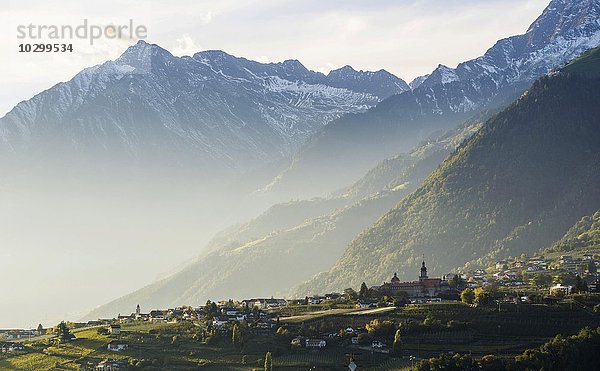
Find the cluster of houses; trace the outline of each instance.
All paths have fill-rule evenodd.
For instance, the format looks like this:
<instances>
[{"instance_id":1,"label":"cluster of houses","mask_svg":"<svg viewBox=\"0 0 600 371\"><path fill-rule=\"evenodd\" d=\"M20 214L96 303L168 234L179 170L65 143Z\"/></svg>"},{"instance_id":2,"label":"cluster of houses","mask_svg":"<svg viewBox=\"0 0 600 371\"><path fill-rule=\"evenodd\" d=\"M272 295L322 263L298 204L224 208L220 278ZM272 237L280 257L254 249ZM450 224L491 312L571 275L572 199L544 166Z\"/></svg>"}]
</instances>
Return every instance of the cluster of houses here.
<instances>
[{"instance_id":1,"label":"cluster of houses","mask_svg":"<svg viewBox=\"0 0 600 371\"><path fill-rule=\"evenodd\" d=\"M222 301L217 304L218 312L216 317L218 317L218 325L230 321L253 320L264 319L266 315L260 310L280 307L288 305L288 301L284 299L266 298L261 298L257 299L248 299L240 302L226 301ZM157 309L153 310L148 313L142 313L139 305L137 305L135 312L128 315L121 315L120 313L116 319L120 323L124 323L136 321L147 321L174 322L199 319L209 313L207 306L193 307L188 306L162 310ZM110 319L101 319L87 322L87 325L100 325L110 323L114 321ZM258 307L260 317L251 310ZM245 311L238 308L246 308Z\"/></svg>"},{"instance_id":2,"label":"cluster of houses","mask_svg":"<svg viewBox=\"0 0 600 371\"><path fill-rule=\"evenodd\" d=\"M333 332L331 333L326 333L322 334L317 338L308 338L300 336L291 340L291 344L292 348L299 349L301 348L309 350L318 350L325 349L328 345L328 341L336 340L341 337L340 333ZM348 327L340 331L346 336L351 337L351 345L356 346L360 345L359 339L359 335L368 333L364 328L358 328ZM384 342L376 339L371 341L371 348L379 350L387 349L388 345Z\"/></svg>"},{"instance_id":3,"label":"cluster of houses","mask_svg":"<svg viewBox=\"0 0 600 371\"><path fill-rule=\"evenodd\" d=\"M315 350L327 348L327 343L325 339L313 338L297 337L291 340L291 346L294 348L317 349Z\"/></svg>"},{"instance_id":4,"label":"cluster of houses","mask_svg":"<svg viewBox=\"0 0 600 371\"><path fill-rule=\"evenodd\" d=\"M286 305L316 305L323 304L332 303L344 298L344 294L338 293L328 293L330 294L319 295L315 295L310 297L306 297L302 299L288 300Z\"/></svg>"},{"instance_id":5,"label":"cluster of houses","mask_svg":"<svg viewBox=\"0 0 600 371\"><path fill-rule=\"evenodd\" d=\"M120 351L126 350L130 347L129 346L128 342L119 340L113 340L109 342L107 346L107 350L119 352Z\"/></svg>"},{"instance_id":6,"label":"cluster of houses","mask_svg":"<svg viewBox=\"0 0 600 371\"><path fill-rule=\"evenodd\" d=\"M262 329L269 329L274 328L276 324L267 313L260 311L256 313L254 312L247 312L232 307L228 308L221 308L221 315L214 317L211 325L215 328L220 328L232 322L239 321L247 321L252 322L254 327Z\"/></svg>"},{"instance_id":7,"label":"cluster of houses","mask_svg":"<svg viewBox=\"0 0 600 371\"><path fill-rule=\"evenodd\" d=\"M1 337L8 340L25 339L37 336L41 335L39 334L41 333L36 330L18 329L14 330L0 330L0 337Z\"/></svg>"},{"instance_id":8,"label":"cluster of houses","mask_svg":"<svg viewBox=\"0 0 600 371\"><path fill-rule=\"evenodd\" d=\"M102 361L94 368L98 371L107 371L124 370L129 369L129 365L128 365L126 360L120 359L106 359Z\"/></svg>"},{"instance_id":9,"label":"cluster of houses","mask_svg":"<svg viewBox=\"0 0 600 371\"><path fill-rule=\"evenodd\" d=\"M153 310L148 313L142 313L139 305L137 305L135 312L128 315L118 315L117 320L122 323L137 321L167 321L190 320L194 320L200 317L203 313L202 308L183 307L179 307L163 310Z\"/></svg>"},{"instance_id":10,"label":"cluster of houses","mask_svg":"<svg viewBox=\"0 0 600 371\"><path fill-rule=\"evenodd\" d=\"M490 285L492 281L501 286L514 287L522 286L527 284L526 277L531 277L540 274L546 274L554 276L562 274L568 274L581 277L586 283L590 292L599 292L600 274L597 273L595 268L600 265L600 260L596 259L593 254L586 254L581 257L575 258L570 255L562 255L555 259L538 256L534 257L529 257L523 256L519 258L511 260L503 260L497 261L493 267L494 273L490 274L490 270L478 269L467 273L467 286L472 288L480 286L484 287ZM569 285L564 285L560 283L549 287L549 293L553 295L558 294L570 294L573 287ZM589 270L591 264L593 269Z\"/></svg>"},{"instance_id":11,"label":"cluster of houses","mask_svg":"<svg viewBox=\"0 0 600 371\"><path fill-rule=\"evenodd\" d=\"M257 307L261 309L265 309L282 307L288 305L288 301L286 299L266 298L258 298L256 299L247 299L240 302L242 307L252 308ZM224 305L230 304L229 302Z\"/></svg>"},{"instance_id":12,"label":"cluster of houses","mask_svg":"<svg viewBox=\"0 0 600 371\"><path fill-rule=\"evenodd\" d=\"M20 343L16 342L0 342L0 353L10 353L18 351L22 351L26 348Z\"/></svg>"},{"instance_id":13,"label":"cluster of houses","mask_svg":"<svg viewBox=\"0 0 600 371\"><path fill-rule=\"evenodd\" d=\"M95 326L106 325L110 335L119 336L121 327L120 324L136 321L165 322L170 322L191 321L203 318L206 314L211 313L213 317L212 326L218 329L232 322L239 321L245 321L252 322L253 327L261 329L270 329L275 327L275 323L269 315L263 310L287 305L288 301L281 299L271 299L254 299L244 300L240 302L223 301L216 304L216 313L206 306L201 306L196 308L190 307L179 307L171 309L161 310L153 310L148 313L142 313L139 305L137 305L135 312L129 315L119 315L114 319L101 319L87 322L86 326Z\"/></svg>"}]
</instances>

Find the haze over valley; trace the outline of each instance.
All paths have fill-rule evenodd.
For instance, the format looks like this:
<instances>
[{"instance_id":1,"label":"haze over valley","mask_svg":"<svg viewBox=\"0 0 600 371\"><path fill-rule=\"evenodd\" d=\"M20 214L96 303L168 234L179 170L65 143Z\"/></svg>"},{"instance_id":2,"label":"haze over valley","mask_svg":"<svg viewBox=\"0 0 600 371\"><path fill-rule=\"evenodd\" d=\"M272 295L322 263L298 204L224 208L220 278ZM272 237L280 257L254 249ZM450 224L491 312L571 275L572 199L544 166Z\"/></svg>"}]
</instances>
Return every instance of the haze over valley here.
<instances>
[{"instance_id":1,"label":"haze over valley","mask_svg":"<svg viewBox=\"0 0 600 371\"><path fill-rule=\"evenodd\" d=\"M262 298L299 298L359 287L362 282L379 286L395 272L401 280L411 280L425 254L432 278L485 267L493 262L572 242L567 237L600 209L598 93L597 47L600 43L600 0L552 0L528 5L542 9L518 33L505 31L486 50L470 49L455 67L440 64L421 77L406 79L385 69L387 59L374 52L369 63L382 59L382 65L369 71L356 66L353 58L324 72L309 68L293 54L279 63L202 48L177 52L151 40L137 40L122 48L118 56L86 67L66 81L50 86L12 108L0 120L0 272L11 281L0 289L0 328L33 327L40 323L50 326L61 320L93 320L131 313L139 303L145 310L186 305L199 306L209 300ZM462 8L479 14L481 6L466 1ZM444 49L443 43L428 45L432 49Z\"/></svg>"}]
</instances>

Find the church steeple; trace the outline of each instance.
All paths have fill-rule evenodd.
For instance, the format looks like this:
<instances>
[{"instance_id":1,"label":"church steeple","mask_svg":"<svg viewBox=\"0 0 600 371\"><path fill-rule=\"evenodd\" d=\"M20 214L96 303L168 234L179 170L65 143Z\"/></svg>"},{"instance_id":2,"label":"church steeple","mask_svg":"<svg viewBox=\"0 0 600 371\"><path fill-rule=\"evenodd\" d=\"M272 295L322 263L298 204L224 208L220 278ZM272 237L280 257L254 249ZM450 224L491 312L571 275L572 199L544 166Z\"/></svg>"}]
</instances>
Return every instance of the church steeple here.
<instances>
[{"instance_id":1,"label":"church steeple","mask_svg":"<svg viewBox=\"0 0 600 371\"><path fill-rule=\"evenodd\" d=\"M427 274L427 270L424 259L424 255L423 257L422 265L421 270L421 272L419 278L420 279L426 279L428 278Z\"/></svg>"}]
</instances>

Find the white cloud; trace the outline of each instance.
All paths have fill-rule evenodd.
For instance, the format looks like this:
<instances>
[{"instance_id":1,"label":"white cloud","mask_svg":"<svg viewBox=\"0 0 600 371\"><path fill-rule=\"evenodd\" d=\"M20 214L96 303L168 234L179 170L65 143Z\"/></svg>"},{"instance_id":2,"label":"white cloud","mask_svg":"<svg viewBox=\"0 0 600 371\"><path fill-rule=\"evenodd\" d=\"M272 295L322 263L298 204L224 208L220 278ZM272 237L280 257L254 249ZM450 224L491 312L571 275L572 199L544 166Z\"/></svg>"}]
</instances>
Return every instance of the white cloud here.
<instances>
[{"instance_id":1,"label":"white cloud","mask_svg":"<svg viewBox=\"0 0 600 371\"><path fill-rule=\"evenodd\" d=\"M182 56L186 55L190 56L202 50L202 49L189 34L185 34L175 40L176 45L171 51L173 55Z\"/></svg>"},{"instance_id":2,"label":"white cloud","mask_svg":"<svg viewBox=\"0 0 600 371\"><path fill-rule=\"evenodd\" d=\"M270 63L271 61L267 56L261 55L263 56L257 56L250 58L253 60L262 63L267 64L265 63Z\"/></svg>"},{"instance_id":3,"label":"white cloud","mask_svg":"<svg viewBox=\"0 0 600 371\"><path fill-rule=\"evenodd\" d=\"M342 66L329 62L327 62L324 66L320 66L315 69L318 72L320 72L324 74L328 74L331 71L339 68Z\"/></svg>"}]
</instances>

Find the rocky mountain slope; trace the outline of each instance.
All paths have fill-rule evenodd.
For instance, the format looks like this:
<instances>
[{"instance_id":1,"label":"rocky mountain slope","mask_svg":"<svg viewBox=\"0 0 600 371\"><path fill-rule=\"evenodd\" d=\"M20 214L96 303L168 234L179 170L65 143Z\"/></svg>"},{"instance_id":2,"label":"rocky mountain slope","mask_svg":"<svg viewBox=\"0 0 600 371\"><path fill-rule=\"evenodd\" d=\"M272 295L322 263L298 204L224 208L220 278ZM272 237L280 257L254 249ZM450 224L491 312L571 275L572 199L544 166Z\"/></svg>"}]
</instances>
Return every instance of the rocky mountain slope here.
<instances>
[{"instance_id":1,"label":"rocky mountain slope","mask_svg":"<svg viewBox=\"0 0 600 371\"><path fill-rule=\"evenodd\" d=\"M330 270L318 275L298 289L296 293L335 290L365 281L373 285L381 282L393 272L398 272L402 279L413 279L412 269L422 254L426 256L432 275L441 275L468 262L475 264L488 260L533 253L557 240L579 219L596 211L600 206L600 109L597 103L600 99L600 48L569 65L563 72L542 78L515 103L486 122L474 136L465 142L431 174L423 184L350 244L343 255Z\"/></svg>"},{"instance_id":2,"label":"rocky mountain slope","mask_svg":"<svg viewBox=\"0 0 600 371\"><path fill-rule=\"evenodd\" d=\"M47 164L51 159L62 165L78 160L87 163L104 163L108 165L162 166L166 168L191 166L195 171L218 170L222 172L240 172L286 157L309 136L320 129L328 122L345 114L363 111L386 97L410 89L404 81L384 71L365 72L346 67L326 75L308 70L297 60L265 64L229 55L221 51L206 51L179 58L158 46L140 41L124 52L118 59L85 69L68 82L60 83L28 100L20 103L0 121L0 153L7 163L16 164L18 159Z\"/></svg>"},{"instance_id":3,"label":"rocky mountain slope","mask_svg":"<svg viewBox=\"0 0 600 371\"><path fill-rule=\"evenodd\" d=\"M417 79L412 83L413 90L390 97L364 113L345 116L327 125L322 131L315 135L296 154L291 165L266 186L267 191L307 197L323 194L355 180L364 172L382 159L412 147L431 132L440 128L450 128L463 121L468 113L503 106L513 101L539 77L578 56L586 50L600 44L600 0L553 0L538 19L534 21L526 33L500 40L481 57L459 64L455 69L441 65L428 75Z\"/></svg>"}]
</instances>

